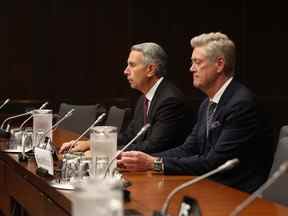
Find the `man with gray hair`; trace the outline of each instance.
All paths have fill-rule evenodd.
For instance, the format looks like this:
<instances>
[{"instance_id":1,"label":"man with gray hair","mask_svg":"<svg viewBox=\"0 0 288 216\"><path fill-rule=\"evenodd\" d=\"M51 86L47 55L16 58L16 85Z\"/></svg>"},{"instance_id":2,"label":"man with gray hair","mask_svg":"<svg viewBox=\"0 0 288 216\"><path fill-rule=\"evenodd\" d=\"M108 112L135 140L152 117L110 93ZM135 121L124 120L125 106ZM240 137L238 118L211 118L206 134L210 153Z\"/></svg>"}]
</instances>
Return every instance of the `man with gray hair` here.
<instances>
[{"instance_id":1,"label":"man with gray hair","mask_svg":"<svg viewBox=\"0 0 288 216\"><path fill-rule=\"evenodd\" d=\"M162 172L166 174L180 174L201 175L214 169L229 160L236 158L240 159L240 164L233 169L216 175L211 177L211 179L247 192L252 192L265 182L272 164L273 152L273 138L270 131L262 124L256 103L256 99L253 93L243 85L235 80L233 76L235 69L235 44L225 34L218 32L214 33L202 34L191 39L191 45L193 49L191 60L192 64L190 70L193 74L193 85L205 93L207 97L202 103L199 108L197 121L192 131L183 144L175 148L156 154L150 155L137 151L130 151L122 153L118 161L118 166L127 171L141 171L152 170Z\"/></svg>"},{"instance_id":2,"label":"man with gray hair","mask_svg":"<svg viewBox=\"0 0 288 216\"><path fill-rule=\"evenodd\" d=\"M184 103L184 98L181 92L165 78L166 74L167 56L166 52L156 43L149 42L132 45L124 74L129 82L131 87L139 91L143 94L138 100L134 113L133 118L125 131L118 136L118 146L126 145L140 130L146 123L150 123L148 130L133 143L128 150L136 150L148 153L154 153L163 151L174 147L178 144L183 142L188 133L186 122L187 118ZM82 141L71 150L74 151L84 151L89 149L89 143ZM60 153L69 148L72 142L68 142L63 144L60 149Z\"/></svg>"},{"instance_id":3,"label":"man with gray hair","mask_svg":"<svg viewBox=\"0 0 288 216\"><path fill-rule=\"evenodd\" d=\"M119 143L123 145L133 138L145 123L149 123L152 125L145 134L137 140L129 149L134 150L143 151L147 153L154 153L166 150L174 147L181 139L183 142L188 131L185 128L185 114L183 94L165 78L166 74L167 56L166 52L158 44L150 42L134 45L132 47L128 59L126 68L124 72L132 88L139 90L143 94L139 99L136 106L133 118L126 131L119 135Z\"/></svg>"}]
</instances>

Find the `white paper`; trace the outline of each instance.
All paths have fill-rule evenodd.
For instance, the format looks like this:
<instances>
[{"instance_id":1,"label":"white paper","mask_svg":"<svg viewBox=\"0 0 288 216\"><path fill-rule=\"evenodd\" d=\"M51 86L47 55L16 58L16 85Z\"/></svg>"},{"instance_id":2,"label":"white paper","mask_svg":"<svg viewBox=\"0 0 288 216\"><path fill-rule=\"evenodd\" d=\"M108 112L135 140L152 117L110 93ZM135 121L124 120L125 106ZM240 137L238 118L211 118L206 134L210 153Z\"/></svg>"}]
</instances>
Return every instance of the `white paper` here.
<instances>
[{"instance_id":1,"label":"white paper","mask_svg":"<svg viewBox=\"0 0 288 216\"><path fill-rule=\"evenodd\" d=\"M48 150L44 149L43 149L36 147L34 151L36 161L38 168L42 168L48 170L48 172L50 175L54 175L54 171L53 162L52 152Z\"/></svg>"}]
</instances>

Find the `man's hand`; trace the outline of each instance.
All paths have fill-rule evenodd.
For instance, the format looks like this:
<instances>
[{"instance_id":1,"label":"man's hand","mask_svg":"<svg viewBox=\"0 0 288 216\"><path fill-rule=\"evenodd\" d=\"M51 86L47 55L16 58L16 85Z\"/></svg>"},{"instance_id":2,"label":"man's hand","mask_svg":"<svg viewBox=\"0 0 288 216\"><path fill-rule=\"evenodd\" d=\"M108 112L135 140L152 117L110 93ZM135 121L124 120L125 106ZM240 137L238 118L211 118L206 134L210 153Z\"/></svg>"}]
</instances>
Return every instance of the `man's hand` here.
<instances>
[{"instance_id":1,"label":"man's hand","mask_svg":"<svg viewBox=\"0 0 288 216\"><path fill-rule=\"evenodd\" d=\"M125 171L147 171L152 169L153 167L153 163L156 158L149 155L145 153L138 151L130 151L126 152L123 152L117 161L117 166L121 169Z\"/></svg>"},{"instance_id":2,"label":"man's hand","mask_svg":"<svg viewBox=\"0 0 288 216\"><path fill-rule=\"evenodd\" d=\"M89 141L78 141L72 148L72 145L74 141L75 140L71 140L71 141L63 143L61 147L60 146L59 154L62 154L69 150L71 147L71 152L79 151L83 152L90 149L90 146Z\"/></svg>"},{"instance_id":3,"label":"man's hand","mask_svg":"<svg viewBox=\"0 0 288 216\"><path fill-rule=\"evenodd\" d=\"M88 150L84 152L84 156L87 158L92 158L92 154L91 150Z\"/></svg>"}]
</instances>

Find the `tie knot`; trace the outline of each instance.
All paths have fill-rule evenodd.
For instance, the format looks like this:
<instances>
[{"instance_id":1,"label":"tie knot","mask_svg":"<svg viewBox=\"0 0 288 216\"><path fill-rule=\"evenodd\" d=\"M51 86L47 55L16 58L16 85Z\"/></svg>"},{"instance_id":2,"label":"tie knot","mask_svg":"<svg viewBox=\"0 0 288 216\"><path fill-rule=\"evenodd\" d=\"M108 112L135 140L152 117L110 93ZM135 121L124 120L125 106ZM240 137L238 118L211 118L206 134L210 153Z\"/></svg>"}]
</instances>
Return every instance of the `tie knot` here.
<instances>
[{"instance_id":1,"label":"tie knot","mask_svg":"<svg viewBox=\"0 0 288 216\"><path fill-rule=\"evenodd\" d=\"M212 109L213 110L216 106L218 104L212 101L209 101L208 108L209 106L209 110Z\"/></svg>"},{"instance_id":2,"label":"tie knot","mask_svg":"<svg viewBox=\"0 0 288 216\"><path fill-rule=\"evenodd\" d=\"M214 101L209 101L208 108L208 116L210 116L214 111L216 107L217 103L213 102Z\"/></svg>"},{"instance_id":3,"label":"tie knot","mask_svg":"<svg viewBox=\"0 0 288 216\"><path fill-rule=\"evenodd\" d=\"M147 105L148 105L149 101L150 100L145 97L144 98L144 104Z\"/></svg>"}]
</instances>

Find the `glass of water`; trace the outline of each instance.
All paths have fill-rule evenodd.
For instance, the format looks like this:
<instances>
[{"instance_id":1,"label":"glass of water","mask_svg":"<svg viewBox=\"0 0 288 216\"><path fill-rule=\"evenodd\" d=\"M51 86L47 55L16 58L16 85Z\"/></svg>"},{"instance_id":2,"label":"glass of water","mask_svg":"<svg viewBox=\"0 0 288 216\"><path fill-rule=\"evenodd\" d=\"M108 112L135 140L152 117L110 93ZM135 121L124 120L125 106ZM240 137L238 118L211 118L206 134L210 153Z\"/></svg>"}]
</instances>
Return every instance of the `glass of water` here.
<instances>
[{"instance_id":1,"label":"glass of water","mask_svg":"<svg viewBox=\"0 0 288 216\"><path fill-rule=\"evenodd\" d=\"M32 149L33 145L33 139L32 141L33 135L33 129L31 127L27 127L23 132L22 130L22 137L21 144L22 148L24 145L25 149L25 150Z\"/></svg>"},{"instance_id":2,"label":"glass of water","mask_svg":"<svg viewBox=\"0 0 288 216\"><path fill-rule=\"evenodd\" d=\"M96 126L91 129L90 138L91 149L92 157L92 165L91 176L96 175L100 174L100 175L104 174L104 173L109 162L116 154L117 150L117 129L116 127L108 126ZM116 167L116 161L111 164L110 170L113 171Z\"/></svg>"},{"instance_id":3,"label":"glass of water","mask_svg":"<svg viewBox=\"0 0 288 216\"><path fill-rule=\"evenodd\" d=\"M12 130L11 128L10 134L11 132L11 136L9 140L9 149L21 150L19 149L21 149L21 145L22 131L21 132L20 128L13 128Z\"/></svg>"},{"instance_id":4,"label":"glass of water","mask_svg":"<svg viewBox=\"0 0 288 216\"><path fill-rule=\"evenodd\" d=\"M48 109L36 109L38 110L33 110L33 147L38 146L40 143L42 138L40 138L44 135L48 137L52 140L52 129L49 134L45 134L43 133L48 132L48 130L52 128L52 110Z\"/></svg>"}]
</instances>

